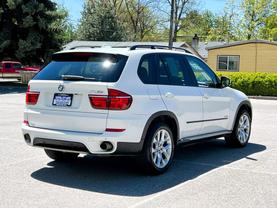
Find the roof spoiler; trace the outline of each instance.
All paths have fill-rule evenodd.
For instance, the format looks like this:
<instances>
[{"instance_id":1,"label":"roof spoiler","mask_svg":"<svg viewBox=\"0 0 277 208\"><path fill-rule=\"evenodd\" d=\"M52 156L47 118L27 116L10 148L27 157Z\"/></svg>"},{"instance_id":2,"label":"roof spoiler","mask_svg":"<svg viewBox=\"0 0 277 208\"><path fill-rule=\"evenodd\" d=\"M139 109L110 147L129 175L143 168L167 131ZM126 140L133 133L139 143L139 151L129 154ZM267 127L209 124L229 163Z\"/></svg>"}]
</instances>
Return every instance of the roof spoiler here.
<instances>
[{"instance_id":1,"label":"roof spoiler","mask_svg":"<svg viewBox=\"0 0 277 208\"><path fill-rule=\"evenodd\" d=\"M100 48L102 47L95 46L82 45L78 46L70 47L69 50L73 50L79 48Z\"/></svg>"}]
</instances>

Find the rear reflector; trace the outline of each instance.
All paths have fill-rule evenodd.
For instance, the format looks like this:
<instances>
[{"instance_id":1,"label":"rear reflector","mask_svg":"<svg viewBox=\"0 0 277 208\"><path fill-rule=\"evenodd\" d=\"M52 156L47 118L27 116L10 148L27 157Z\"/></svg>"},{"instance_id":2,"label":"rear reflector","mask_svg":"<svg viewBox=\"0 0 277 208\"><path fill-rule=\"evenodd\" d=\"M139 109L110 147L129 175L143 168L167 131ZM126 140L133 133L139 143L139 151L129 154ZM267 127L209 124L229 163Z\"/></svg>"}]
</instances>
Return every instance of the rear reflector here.
<instances>
[{"instance_id":1,"label":"rear reflector","mask_svg":"<svg viewBox=\"0 0 277 208\"><path fill-rule=\"evenodd\" d=\"M27 126L29 126L29 122L26 120L24 120L23 123Z\"/></svg>"},{"instance_id":2,"label":"rear reflector","mask_svg":"<svg viewBox=\"0 0 277 208\"><path fill-rule=\"evenodd\" d=\"M38 92L30 91L30 87L29 85L26 93L26 104L29 105L36 105L38 100L39 96L40 93Z\"/></svg>"},{"instance_id":3,"label":"rear reflector","mask_svg":"<svg viewBox=\"0 0 277 208\"><path fill-rule=\"evenodd\" d=\"M130 95L118 90L112 89L108 89L108 95L89 95L89 99L92 107L96 109L115 110L124 110L128 109L131 105L132 101L132 97Z\"/></svg>"},{"instance_id":4,"label":"rear reflector","mask_svg":"<svg viewBox=\"0 0 277 208\"><path fill-rule=\"evenodd\" d=\"M104 131L109 132L122 132L126 130L124 129L110 128L105 128L107 129Z\"/></svg>"}]
</instances>

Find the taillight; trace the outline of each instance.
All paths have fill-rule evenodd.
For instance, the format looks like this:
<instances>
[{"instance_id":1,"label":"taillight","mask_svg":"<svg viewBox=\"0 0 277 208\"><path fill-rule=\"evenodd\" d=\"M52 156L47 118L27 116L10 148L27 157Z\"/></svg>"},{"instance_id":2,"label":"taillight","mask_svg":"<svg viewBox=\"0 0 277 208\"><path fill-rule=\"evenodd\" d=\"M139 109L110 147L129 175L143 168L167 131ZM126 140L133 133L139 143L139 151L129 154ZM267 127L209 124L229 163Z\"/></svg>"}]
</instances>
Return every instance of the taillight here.
<instances>
[{"instance_id":1,"label":"taillight","mask_svg":"<svg viewBox=\"0 0 277 208\"><path fill-rule=\"evenodd\" d=\"M28 86L26 94L26 104L29 105L36 105L38 100L39 96L40 93L38 92L30 91L30 86Z\"/></svg>"},{"instance_id":2,"label":"taillight","mask_svg":"<svg viewBox=\"0 0 277 208\"><path fill-rule=\"evenodd\" d=\"M103 95L105 96L99 95L89 95L89 99L92 107L96 109L115 110L124 110L128 109L131 105L132 101L132 96L121 91L113 89L108 89L108 95Z\"/></svg>"},{"instance_id":3,"label":"taillight","mask_svg":"<svg viewBox=\"0 0 277 208\"><path fill-rule=\"evenodd\" d=\"M128 94L125 93L118 90L112 89L108 89L109 106L109 110L125 110L129 108L132 102L132 97Z\"/></svg>"}]
</instances>

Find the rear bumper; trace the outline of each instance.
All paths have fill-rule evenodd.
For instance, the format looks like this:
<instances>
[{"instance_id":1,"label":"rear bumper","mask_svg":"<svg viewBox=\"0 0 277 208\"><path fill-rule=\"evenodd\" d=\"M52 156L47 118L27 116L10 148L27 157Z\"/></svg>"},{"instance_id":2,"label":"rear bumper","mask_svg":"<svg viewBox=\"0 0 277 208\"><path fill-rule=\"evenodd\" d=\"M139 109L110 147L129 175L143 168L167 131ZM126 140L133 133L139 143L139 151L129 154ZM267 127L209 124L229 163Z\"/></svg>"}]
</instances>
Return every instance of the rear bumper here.
<instances>
[{"instance_id":1,"label":"rear bumper","mask_svg":"<svg viewBox=\"0 0 277 208\"><path fill-rule=\"evenodd\" d=\"M29 135L30 139L29 145L48 149L60 150L64 151L73 152L85 153L102 155L109 154L122 154L127 153L133 154L142 151L143 143L141 139L140 142L135 142L139 140L137 139L133 142L129 140L127 142L122 134L123 133L114 133L106 132L102 134L81 132L71 131L67 131L47 129L32 127L22 124L22 131L23 135ZM100 144L105 141L112 142L113 148L111 151L105 151L100 148Z\"/></svg>"}]
</instances>

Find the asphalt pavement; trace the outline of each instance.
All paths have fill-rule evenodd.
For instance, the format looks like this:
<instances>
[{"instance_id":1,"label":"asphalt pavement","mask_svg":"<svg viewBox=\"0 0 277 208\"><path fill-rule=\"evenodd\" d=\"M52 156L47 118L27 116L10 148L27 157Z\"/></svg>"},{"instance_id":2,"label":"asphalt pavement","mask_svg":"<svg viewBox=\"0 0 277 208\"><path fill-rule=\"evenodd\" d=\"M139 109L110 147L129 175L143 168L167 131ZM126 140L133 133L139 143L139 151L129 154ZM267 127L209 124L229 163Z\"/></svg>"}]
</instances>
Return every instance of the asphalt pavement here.
<instances>
[{"instance_id":1,"label":"asphalt pavement","mask_svg":"<svg viewBox=\"0 0 277 208\"><path fill-rule=\"evenodd\" d=\"M13 207L28 208L36 207L45 208L65 207L70 208L82 207L117 208L148 208L221 207L228 207L259 208L263 207L277 208L277 101L271 100L251 100L253 107L253 119L252 132L249 145L245 148L234 149L227 147L222 139L187 146L183 146L178 148L171 168L165 174L158 176L147 176L140 169L135 158L131 157L107 157L101 158L89 156L83 156L71 163L60 164L53 161L47 157L42 149L32 148L26 145L23 139L20 127L23 119L24 99L24 91L27 89L17 85L0 84L0 208L7 208Z\"/></svg>"}]
</instances>

